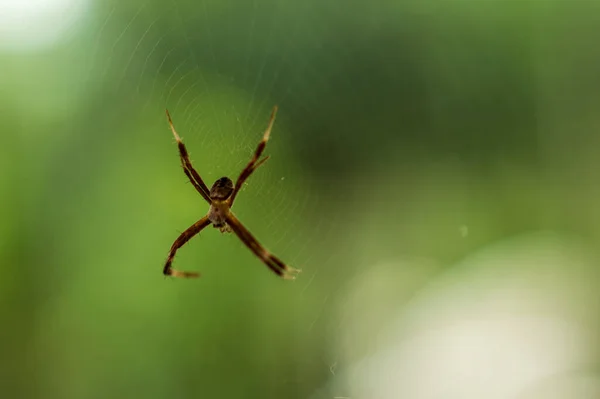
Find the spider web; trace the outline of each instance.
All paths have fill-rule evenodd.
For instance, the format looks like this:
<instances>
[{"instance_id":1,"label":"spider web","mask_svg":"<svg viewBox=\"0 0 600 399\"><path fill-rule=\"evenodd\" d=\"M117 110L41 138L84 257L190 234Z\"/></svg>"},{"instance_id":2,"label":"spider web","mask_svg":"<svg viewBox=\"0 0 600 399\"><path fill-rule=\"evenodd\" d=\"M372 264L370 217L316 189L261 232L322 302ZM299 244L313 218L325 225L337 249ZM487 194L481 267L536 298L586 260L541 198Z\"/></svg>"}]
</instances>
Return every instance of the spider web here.
<instances>
[{"instance_id":1,"label":"spider web","mask_svg":"<svg viewBox=\"0 0 600 399\"><path fill-rule=\"evenodd\" d=\"M324 201L316 182L320 178L303 172L302 160L295 152L294 144L301 142L303 151L310 151L302 126L293 126L294 119L288 115L300 109L308 116L315 100L314 95L302 91L301 77L318 75L318 71L312 71L299 52L290 52L299 36L306 35L306 19L294 17L311 13L309 6L259 2L185 2L174 0L160 5L147 1L126 5L116 2L102 5L103 19L96 32L97 47L91 63L95 74L115 79L117 92L142 105L142 114L165 131L164 107L170 110L177 130L184 140L195 166L209 187L219 177L228 176L234 180L249 160L265 129L272 106L278 104L279 112L265 154L272 158L246 182L235 207L236 213L264 245L293 265L304 268L309 279L321 263L311 255L315 240L324 241L329 235L336 215L326 219L317 218ZM176 152L171 145L168 150ZM171 161L177 162L174 154Z\"/></svg>"},{"instance_id":2,"label":"spider web","mask_svg":"<svg viewBox=\"0 0 600 399\"><path fill-rule=\"evenodd\" d=\"M250 159L265 130L273 106L278 104L279 110L265 153L272 157L250 177L237 198L233 211L263 245L287 263L304 271L294 283L282 284L272 293L275 303L264 294L257 300L270 302L255 306L251 312L259 313L261 308L276 318L289 314L288 306L293 306L304 321L298 324L288 323L288 334L306 334L321 339L329 292L319 288L334 252L330 246L339 215L329 198L327 177L310 164L317 154L323 154L309 121L319 108L318 93L305 87L305 80L315 81L324 93L332 91L321 72L312 66L306 49L317 48L322 44L315 36L314 27L324 28L325 19L312 11L310 3L250 2L187 2L177 0L164 2L105 3L98 9L89 61L89 80L99 79L118 105L104 106L105 119L116 125L134 121L151 130L129 133L137 151L156 151L160 157L154 169L157 189L144 191L151 197L162 197L161 226L154 227L166 251L178 232L184 230L207 211L206 205L189 184L180 169L176 146L167 125L164 110L168 107L176 129L186 145L193 164L209 187L218 177L227 176L235 180ZM230 290L231 282L219 277L239 273L248 279L280 283L233 234L221 235L209 227L180 250L175 261L175 268L201 270L205 284L203 290L180 284L173 291L196 303L210 304L201 312L211 312L216 324L224 324L211 301L224 301L227 294L216 294L215 290ZM327 375L331 361L326 358L304 358L299 352L294 359ZM305 382L292 377L277 388ZM258 295L245 283L247 300ZM179 340L185 341L190 333L179 332ZM127 292L129 283L123 283L122 290ZM277 304L280 299L291 303Z\"/></svg>"}]
</instances>

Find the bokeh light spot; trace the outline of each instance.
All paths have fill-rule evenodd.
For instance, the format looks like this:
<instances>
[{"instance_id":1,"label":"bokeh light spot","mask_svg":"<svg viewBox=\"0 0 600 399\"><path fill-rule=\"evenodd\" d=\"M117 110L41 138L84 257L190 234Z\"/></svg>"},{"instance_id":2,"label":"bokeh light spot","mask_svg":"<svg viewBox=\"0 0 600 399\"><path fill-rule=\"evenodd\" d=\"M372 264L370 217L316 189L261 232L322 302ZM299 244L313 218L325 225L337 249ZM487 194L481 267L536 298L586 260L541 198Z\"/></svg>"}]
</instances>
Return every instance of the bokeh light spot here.
<instances>
[{"instance_id":1,"label":"bokeh light spot","mask_svg":"<svg viewBox=\"0 0 600 399\"><path fill-rule=\"evenodd\" d=\"M38 51L51 46L68 36L71 29L82 16L89 7L89 0L0 0L0 51Z\"/></svg>"}]
</instances>

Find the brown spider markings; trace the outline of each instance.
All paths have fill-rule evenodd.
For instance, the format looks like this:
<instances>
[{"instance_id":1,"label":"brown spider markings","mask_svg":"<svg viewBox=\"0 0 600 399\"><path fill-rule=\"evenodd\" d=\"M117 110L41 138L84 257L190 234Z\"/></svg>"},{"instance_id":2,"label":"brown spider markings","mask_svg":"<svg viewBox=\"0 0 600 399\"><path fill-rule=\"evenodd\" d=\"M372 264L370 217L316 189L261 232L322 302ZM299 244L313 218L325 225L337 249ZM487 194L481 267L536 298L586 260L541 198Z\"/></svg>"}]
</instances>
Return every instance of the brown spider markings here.
<instances>
[{"instance_id":1,"label":"brown spider markings","mask_svg":"<svg viewBox=\"0 0 600 399\"><path fill-rule=\"evenodd\" d=\"M186 147L175 129L168 110L165 110L171 130L177 142L182 166L185 174L195 188L210 206L208 213L182 233L174 242L169 252L163 271L164 275L187 278L198 277L199 273L175 270L171 266L177 250L211 223L215 228L219 228L222 233L233 231L242 242L268 267L279 276L286 279L293 279L302 270L293 268L285 264L277 257L264 248L231 211L234 201L243 184L254 171L267 160L269 156L259 159L266 146L274 121L278 106L274 106L268 126L250 161L242 171L234 185L231 179L224 177L217 180L209 190L200 176L192 166Z\"/></svg>"}]
</instances>

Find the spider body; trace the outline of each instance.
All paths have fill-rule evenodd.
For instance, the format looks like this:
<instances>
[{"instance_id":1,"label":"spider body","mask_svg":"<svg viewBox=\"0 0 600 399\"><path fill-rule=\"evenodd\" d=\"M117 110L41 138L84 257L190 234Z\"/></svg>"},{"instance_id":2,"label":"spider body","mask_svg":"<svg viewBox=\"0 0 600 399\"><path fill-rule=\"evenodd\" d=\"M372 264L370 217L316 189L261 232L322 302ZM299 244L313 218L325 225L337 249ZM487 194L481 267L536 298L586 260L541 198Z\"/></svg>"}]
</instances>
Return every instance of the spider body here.
<instances>
[{"instance_id":1,"label":"spider body","mask_svg":"<svg viewBox=\"0 0 600 399\"><path fill-rule=\"evenodd\" d=\"M211 188L209 194L211 200L222 200L220 201L227 200L231 196L234 190L234 186L232 180L227 177L222 177L216 181Z\"/></svg>"},{"instance_id":2,"label":"spider body","mask_svg":"<svg viewBox=\"0 0 600 399\"><path fill-rule=\"evenodd\" d=\"M171 130L177 142L182 166L185 173L194 187L210 206L207 214L191 226L176 239L172 246L163 270L164 275L179 277L197 277L199 273L179 271L172 268L172 263L177 250L206 227L211 224L222 232L234 232L243 243L275 273L279 276L288 279L294 279L299 270L288 266L262 246L237 218L231 210L235 199L243 184L253 172L270 157L267 156L259 160L269 138L277 109L274 107L268 126L251 160L242 171L235 183L228 177L223 177L217 180L209 190L204 182L192 165L186 148L174 127L168 111L167 115Z\"/></svg>"},{"instance_id":3,"label":"spider body","mask_svg":"<svg viewBox=\"0 0 600 399\"><path fill-rule=\"evenodd\" d=\"M207 216L209 221L213 224L213 227L218 228L223 232L231 232L227 225L227 217L229 214L230 207L228 201L233 192L234 188L232 180L227 177L222 177L215 182L211 188L209 195L212 202Z\"/></svg>"},{"instance_id":4,"label":"spider body","mask_svg":"<svg viewBox=\"0 0 600 399\"><path fill-rule=\"evenodd\" d=\"M210 207L207 215L208 219L213 225L216 228L220 228L222 232L231 231L226 229L227 223L227 218L229 214L229 207L226 201L213 201Z\"/></svg>"}]
</instances>

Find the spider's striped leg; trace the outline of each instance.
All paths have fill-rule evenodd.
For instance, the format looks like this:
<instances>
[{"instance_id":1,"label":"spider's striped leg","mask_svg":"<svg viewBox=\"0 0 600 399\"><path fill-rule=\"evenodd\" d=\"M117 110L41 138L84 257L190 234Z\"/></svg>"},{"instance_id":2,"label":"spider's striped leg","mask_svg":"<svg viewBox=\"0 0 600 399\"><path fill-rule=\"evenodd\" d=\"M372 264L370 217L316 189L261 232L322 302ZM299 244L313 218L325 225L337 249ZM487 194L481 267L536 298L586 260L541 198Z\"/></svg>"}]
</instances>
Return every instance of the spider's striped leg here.
<instances>
[{"instance_id":1,"label":"spider's striped leg","mask_svg":"<svg viewBox=\"0 0 600 399\"><path fill-rule=\"evenodd\" d=\"M200 176L197 172L193 167L191 162L186 148L180 137L177 133L175 129L168 110L166 110L166 113L170 127L178 145L179 152L182 165L184 172L189 179L192 184L205 200L210 204L211 202L209 194L210 192L208 188Z\"/></svg>"},{"instance_id":2,"label":"spider's striped leg","mask_svg":"<svg viewBox=\"0 0 600 399\"><path fill-rule=\"evenodd\" d=\"M186 243L203 229L207 226L211 224L207 216L205 216L186 230L176 239L171 248L163 270L163 274L178 277L190 278L191 277L198 277L199 273L180 271L171 268L172 262L178 249Z\"/></svg>"},{"instance_id":3,"label":"spider's striped leg","mask_svg":"<svg viewBox=\"0 0 600 399\"><path fill-rule=\"evenodd\" d=\"M259 161L259 159L266 146L267 142L270 137L270 133L272 129L277 111L277 106L274 106L270 118L267 129L265 131L262 139L259 143L252 158L245 168L243 169L236 182L234 190L229 200L230 206L232 206L236 196L243 184L254 171L257 168L269 158L268 156Z\"/></svg>"},{"instance_id":4,"label":"spider's striped leg","mask_svg":"<svg viewBox=\"0 0 600 399\"><path fill-rule=\"evenodd\" d=\"M285 264L281 260L264 248L233 214L232 212L229 212L227 219L227 223L238 237L257 257L261 259L263 263L279 276L285 279L295 279L297 274L302 271Z\"/></svg>"}]
</instances>

